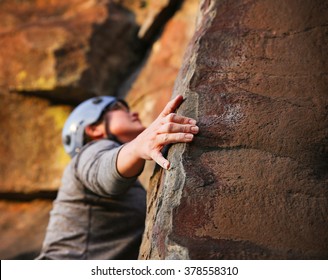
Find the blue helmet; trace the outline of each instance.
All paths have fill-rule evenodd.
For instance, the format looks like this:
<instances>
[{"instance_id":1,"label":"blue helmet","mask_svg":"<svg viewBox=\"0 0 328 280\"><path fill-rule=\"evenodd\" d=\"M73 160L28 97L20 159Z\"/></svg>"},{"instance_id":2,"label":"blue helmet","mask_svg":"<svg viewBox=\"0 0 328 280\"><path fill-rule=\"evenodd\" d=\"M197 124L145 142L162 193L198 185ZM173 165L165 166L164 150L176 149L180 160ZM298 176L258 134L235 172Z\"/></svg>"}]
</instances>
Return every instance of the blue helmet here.
<instances>
[{"instance_id":1,"label":"blue helmet","mask_svg":"<svg viewBox=\"0 0 328 280\"><path fill-rule=\"evenodd\" d=\"M72 112L69 116L65 123L62 133L62 139L65 150L72 158L79 152L82 147L84 143L84 133L85 127L96 122L100 117L104 111L106 107L116 102L117 98L110 96L99 96L87 100L78 105Z\"/></svg>"}]
</instances>

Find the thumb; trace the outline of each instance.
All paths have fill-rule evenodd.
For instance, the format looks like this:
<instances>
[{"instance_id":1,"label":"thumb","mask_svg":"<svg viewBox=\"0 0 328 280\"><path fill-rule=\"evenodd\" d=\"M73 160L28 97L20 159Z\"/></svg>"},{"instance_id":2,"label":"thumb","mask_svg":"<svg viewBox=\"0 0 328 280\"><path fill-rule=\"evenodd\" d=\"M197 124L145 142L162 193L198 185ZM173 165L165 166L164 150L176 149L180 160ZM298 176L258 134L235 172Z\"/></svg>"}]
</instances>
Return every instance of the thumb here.
<instances>
[{"instance_id":1,"label":"thumb","mask_svg":"<svg viewBox=\"0 0 328 280\"><path fill-rule=\"evenodd\" d=\"M161 114L161 115L165 117L166 116L173 112L180 106L183 101L183 96L181 95L179 95L176 97L168 103L167 104L164 108Z\"/></svg>"},{"instance_id":2,"label":"thumb","mask_svg":"<svg viewBox=\"0 0 328 280\"><path fill-rule=\"evenodd\" d=\"M166 159L165 159L161 153L162 152L157 151L155 152L154 152L151 156L153 160L163 168L167 170L170 168L170 162Z\"/></svg>"}]
</instances>

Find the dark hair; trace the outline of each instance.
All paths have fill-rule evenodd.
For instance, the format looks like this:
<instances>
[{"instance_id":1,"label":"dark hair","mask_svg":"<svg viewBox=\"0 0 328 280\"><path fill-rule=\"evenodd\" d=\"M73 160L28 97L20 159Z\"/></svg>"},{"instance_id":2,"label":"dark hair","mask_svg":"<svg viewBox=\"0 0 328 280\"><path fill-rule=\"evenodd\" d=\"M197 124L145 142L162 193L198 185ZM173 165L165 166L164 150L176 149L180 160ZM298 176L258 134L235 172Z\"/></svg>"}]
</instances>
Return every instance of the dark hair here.
<instances>
[{"instance_id":1,"label":"dark hair","mask_svg":"<svg viewBox=\"0 0 328 280\"><path fill-rule=\"evenodd\" d=\"M126 101L125 101L121 99L117 99L117 101L105 107L97 121L96 121L90 125L97 125L101 124L104 120L104 118L105 114L109 111L114 110L116 104L119 103L123 104L129 111L129 106ZM83 137L83 145L85 145L93 140L90 136L85 133L85 131L84 130ZM116 141L117 141L116 137L113 135L108 135L109 139Z\"/></svg>"}]
</instances>

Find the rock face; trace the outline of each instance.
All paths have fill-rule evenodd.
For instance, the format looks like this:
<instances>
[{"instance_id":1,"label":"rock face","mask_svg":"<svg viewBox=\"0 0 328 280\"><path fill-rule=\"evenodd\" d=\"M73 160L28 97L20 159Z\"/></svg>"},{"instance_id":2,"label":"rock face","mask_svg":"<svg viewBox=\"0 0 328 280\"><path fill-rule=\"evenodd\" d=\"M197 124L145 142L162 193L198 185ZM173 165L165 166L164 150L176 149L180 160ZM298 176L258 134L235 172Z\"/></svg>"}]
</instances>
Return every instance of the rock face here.
<instances>
[{"instance_id":1,"label":"rock face","mask_svg":"<svg viewBox=\"0 0 328 280\"><path fill-rule=\"evenodd\" d=\"M173 145L168 156L174 167L169 171L156 170L151 183L152 191L149 196L147 226L140 257L144 259L328 259L328 122L327 73L328 7L327 2L318 0L293 1L227 1L203 0L201 4L201 9L195 34L189 45L183 65L176 83L174 94L184 93L186 100L178 112L196 118L201 131L191 145Z\"/></svg>"}]
</instances>

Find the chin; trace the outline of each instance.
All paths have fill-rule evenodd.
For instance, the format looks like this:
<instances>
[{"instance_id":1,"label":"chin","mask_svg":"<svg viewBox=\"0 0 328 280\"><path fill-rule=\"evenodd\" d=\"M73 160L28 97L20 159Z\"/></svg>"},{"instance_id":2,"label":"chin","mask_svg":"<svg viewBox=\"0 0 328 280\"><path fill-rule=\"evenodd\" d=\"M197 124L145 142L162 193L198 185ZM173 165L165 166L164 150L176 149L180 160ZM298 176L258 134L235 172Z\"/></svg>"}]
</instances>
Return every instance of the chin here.
<instances>
[{"instance_id":1,"label":"chin","mask_svg":"<svg viewBox=\"0 0 328 280\"><path fill-rule=\"evenodd\" d=\"M141 122L138 122L140 123L136 126L136 130L140 130L140 132L141 132L147 128L143 126Z\"/></svg>"}]
</instances>

